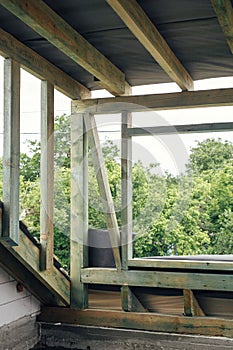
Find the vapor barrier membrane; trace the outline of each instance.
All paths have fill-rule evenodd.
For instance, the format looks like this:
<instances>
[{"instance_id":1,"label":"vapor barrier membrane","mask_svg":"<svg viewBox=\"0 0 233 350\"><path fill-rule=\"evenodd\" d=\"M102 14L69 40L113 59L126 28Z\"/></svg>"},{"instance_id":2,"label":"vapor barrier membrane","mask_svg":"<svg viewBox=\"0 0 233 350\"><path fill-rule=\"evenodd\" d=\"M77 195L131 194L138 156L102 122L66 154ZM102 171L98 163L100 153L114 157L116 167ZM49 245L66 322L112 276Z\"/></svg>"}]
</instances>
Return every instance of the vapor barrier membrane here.
<instances>
[{"instance_id":1,"label":"vapor barrier membrane","mask_svg":"<svg viewBox=\"0 0 233 350\"><path fill-rule=\"evenodd\" d=\"M139 3L145 11L194 80L209 78L229 76L233 75L233 64L232 55L217 19L210 0L140 0ZM95 47L125 73L126 79L132 86L156 83L164 83L172 81L133 35L105 0L65 0L46 0L45 2ZM90 89L99 89L98 85L93 76L82 68L9 12L0 6L0 26L21 41Z\"/></svg>"}]
</instances>

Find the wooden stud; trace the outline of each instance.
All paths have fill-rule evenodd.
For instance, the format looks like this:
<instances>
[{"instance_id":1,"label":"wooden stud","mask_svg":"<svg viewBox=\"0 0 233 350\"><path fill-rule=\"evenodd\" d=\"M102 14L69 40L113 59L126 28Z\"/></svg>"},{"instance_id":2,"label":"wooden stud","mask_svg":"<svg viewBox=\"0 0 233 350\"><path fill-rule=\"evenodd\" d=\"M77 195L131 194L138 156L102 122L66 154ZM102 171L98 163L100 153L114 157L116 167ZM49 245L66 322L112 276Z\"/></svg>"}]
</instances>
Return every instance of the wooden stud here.
<instances>
[{"instance_id":1,"label":"wooden stud","mask_svg":"<svg viewBox=\"0 0 233 350\"><path fill-rule=\"evenodd\" d=\"M82 283L80 277L82 268L87 267L88 265L88 148L87 135L85 131L84 116L72 113L71 118L71 230L70 259L71 281L71 304L73 308L84 309L88 307L88 286Z\"/></svg>"},{"instance_id":2,"label":"wooden stud","mask_svg":"<svg viewBox=\"0 0 233 350\"><path fill-rule=\"evenodd\" d=\"M57 322L74 324L90 326L119 328L170 333L192 334L214 336L222 336L232 338L233 336L233 320L220 318L208 317L188 317L180 316L162 315L154 313L142 313L99 310L92 310L78 311L67 308L42 308L42 312L39 317L39 320L45 322L57 323Z\"/></svg>"},{"instance_id":3,"label":"wooden stud","mask_svg":"<svg viewBox=\"0 0 233 350\"><path fill-rule=\"evenodd\" d=\"M123 270L128 268L128 259L132 259L132 238L133 240L132 233L132 137L128 136L127 131L132 125L132 117L131 113L127 112L122 112L122 126L121 141L122 139L121 148L121 178L122 184L121 191L122 195L121 208L121 219L122 223L121 234L122 265Z\"/></svg>"},{"instance_id":4,"label":"wooden stud","mask_svg":"<svg viewBox=\"0 0 233 350\"><path fill-rule=\"evenodd\" d=\"M192 91L158 94L131 96L124 96L112 98L91 99L80 101L76 101L74 106L77 111L82 112L84 111L95 114L106 114L121 113L122 111L137 112L144 112L149 111L181 109L192 108L206 107L229 106L233 106L233 88L228 88L224 89L219 89L196 91Z\"/></svg>"},{"instance_id":5,"label":"wooden stud","mask_svg":"<svg viewBox=\"0 0 233 350\"><path fill-rule=\"evenodd\" d=\"M8 0L0 0L0 4L20 19L65 54L78 64L88 71L101 82L101 85L105 87L108 91L115 95L125 94L125 75L94 47L57 14L42 0L13 0L9 2Z\"/></svg>"},{"instance_id":6,"label":"wooden stud","mask_svg":"<svg viewBox=\"0 0 233 350\"><path fill-rule=\"evenodd\" d=\"M53 265L54 243L53 220L54 222L54 86L46 81L42 81L41 84L41 151L40 174L41 201L40 212L40 231L41 253L41 270L51 269Z\"/></svg>"},{"instance_id":7,"label":"wooden stud","mask_svg":"<svg viewBox=\"0 0 233 350\"><path fill-rule=\"evenodd\" d=\"M114 285L146 287L167 288L201 290L233 291L233 274L213 273L181 272L156 271L140 270L128 270L116 271L115 269L107 268L88 268L82 270L81 279L83 283L98 284L105 284Z\"/></svg>"},{"instance_id":8,"label":"wooden stud","mask_svg":"<svg viewBox=\"0 0 233 350\"><path fill-rule=\"evenodd\" d=\"M88 97L90 92L87 88L69 76L61 70L42 57L34 51L16 39L11 35L0 28L0 53L4 58L10 57L15 60L19 62L23 68L40 79L48 81L55 86L55 88L64 94L71 98L76 99L82 98L83 99Z\"/></svg>"},{"instance_id":9,"label":"wooden stud","mask_svg":"<svg viewBox=\"0 0 233 350\"><path fill-rule=\"evenodd\" d=\"M121 293L122 305L122 309L123 311L134 312L147 312L147 311L141 303L133 292L131 288L127 286L123 286L122 288L121 286Z\"/></svg>"},{"instance_id":10,"label":"wooden stud","mask_svg":"<svg viewBox=\"0 0 233 350\"><path fill-rule=\"evenodd\" d=\"M3 230L1 240L5 240L11 245L17 245L19 240L19 175L20 153L20 64L11 59L6 59L4 63L4 138L3 161L3 202L4 206L3 215Z\"/></svg>"},{"instance_id":11,"label":"wooden stud","mask_svg":"<svg viewBox=\"0 0 233 350\"><path fill-rule=\"evenodd\" d=\"M211 0L214 9L223 32L225 36L231 52L233 55L233 11L232 4L231 0Z\"/></svg>"},{"instance_id":12,"label":"wooden stud","mask_svg":"<svg viewBox=\"0 0 233 350\"><path fill-rule=\"evenodd\" d=\"M85 116L85 123L87 131L91 149L93 161L94 166L98 184L100 194L102 201L104 214L112 248L114 258L116 267L118 270L121 269L121 262L119 246L120 244L120 235L117 221L112 197L108 180L107 173L103 157L100 143L96 123L93 115L86 113Z\"/></svg>"},{"instance_id":13,"label":"wooden stud","mask_svg":"<svg viewBox=\"0 0 233 350\"><path fill-rule=\"evenodd\" d=\"M177 133L181 134L186 133L204 133L211 132L232 131L233 129L233 123L231 122L226 122L222 123L207 123L199 124L177 125L172 125L152 127L140 128L129 128L126 133L130 136L137 136L154 135L152 134L161 135L175 134Z\"/></svg>"},{"instance_id":14,"label":"wooden stud","mask_svg":"<svg viewBox=\"0 0 233 350\"><path fill-rule=\"evenodd\" d=\"M192 290L185 289L183 290L184 298L184 315L187 316L197 316L201 317L205 316L205 314L201 308Z\"/></svg>"},{"instance_id":15,"label":"wooden stud","mask_svg":"<svg viewBox=\"0 0 233 350\"><path fill-rule=\"evenodd\" d=\"M179 85L182 90L193 90L193 80L189 74L170 48L165 40L140 6L136 0L107 0L108 3L119 16L126 25L140 42L170 77L174 81Z\"/></svg>"}]
</instances>

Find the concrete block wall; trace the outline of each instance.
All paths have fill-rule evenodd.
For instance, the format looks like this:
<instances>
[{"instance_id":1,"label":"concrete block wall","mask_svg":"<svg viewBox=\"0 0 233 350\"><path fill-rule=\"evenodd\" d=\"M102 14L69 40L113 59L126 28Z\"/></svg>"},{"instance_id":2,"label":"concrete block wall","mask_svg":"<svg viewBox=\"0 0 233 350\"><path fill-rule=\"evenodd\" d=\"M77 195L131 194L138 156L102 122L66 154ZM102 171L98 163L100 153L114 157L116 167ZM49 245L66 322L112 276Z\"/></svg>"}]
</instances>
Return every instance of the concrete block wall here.
<instances>
[{"instance_id":1,"label":"concrete block wall","mask_svg":"<svg viewBox=\"0 0 233 350\"><path fill-rule=\"evenodd\" d=\"M38 339L38 333L36 323L36 316L40 311L40 302L34 297L24 288L17 288L17 282L0 267L0 350L14 350L21 349L26 350L31 348L35 344ZM19 331L21 328L22 332Z\"/></svg>"}]
</instances>

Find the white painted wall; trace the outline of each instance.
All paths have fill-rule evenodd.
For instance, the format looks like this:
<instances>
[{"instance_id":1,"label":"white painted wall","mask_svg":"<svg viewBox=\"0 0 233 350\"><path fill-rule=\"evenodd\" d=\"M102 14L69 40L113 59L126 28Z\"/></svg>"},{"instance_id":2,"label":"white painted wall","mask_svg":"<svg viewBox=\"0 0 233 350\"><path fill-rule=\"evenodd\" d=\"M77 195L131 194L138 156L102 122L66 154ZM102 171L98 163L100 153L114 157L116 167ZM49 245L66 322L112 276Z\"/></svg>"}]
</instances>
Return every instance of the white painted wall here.
<instances>
[{"instance_id":1,"label":"white painted wall","mask_svg":"<svg viewBox=\"0 0 233 350\"><path fill-rule=\"evenodd\" d=\"M22 292L18 292L16 287L17 283L14 279L10 276L0 267L0 327L6 325L10 323L26 316L33 316L39 313L40 309L40 305L39 301L35 298L24 288Z\"/></svg>"}]
</instances>

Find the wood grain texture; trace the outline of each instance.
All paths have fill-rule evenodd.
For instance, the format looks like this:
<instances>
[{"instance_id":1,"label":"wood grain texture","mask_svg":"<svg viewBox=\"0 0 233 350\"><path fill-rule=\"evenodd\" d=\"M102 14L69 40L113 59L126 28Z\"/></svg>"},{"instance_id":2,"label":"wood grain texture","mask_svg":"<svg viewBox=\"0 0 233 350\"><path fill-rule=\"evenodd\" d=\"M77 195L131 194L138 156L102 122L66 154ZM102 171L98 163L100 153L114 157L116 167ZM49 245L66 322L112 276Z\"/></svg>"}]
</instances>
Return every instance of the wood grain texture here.
<instances>
[{"instance_id":1,"label":"wood grain texture","mask_svg":"<svg viewBox=\"0 0 233 350\"><path fill-rule=\"evenodd\" d=\"M196 270L217 271L233 271L233 261L216 261L210 260L206 261L196 260L177 260L171 259L173 260L163 259L162 257L159 259L146 259L136 258L129 260L128 264L131 268L133 267L143 269L149 268L158 269L185 269Z\"/></svg>"},{"instance_id":2,"label":"wood grain texture","mask_svg":"<svg viewBox=\"0 0 233 350\"><path fill-rule=\"evenodd\" d=\"M125 94L125 78L124 74L93 46L76 31L66 22L47 5L41 0L13 0L9 2L8 0L1 0L0 4L19 18L25 23L55 46L66 55L92 74L96 78L101 81L101 85L105 87L110 92L116 95Z\"/></svg>"},{"instance_id":3,"label":"wood grain texture","mask_svg":"<svg viewBox=\"0 0 233 350\"><path fill-rule=\"evenodd\" d=\"M132 125L132 117L131 113L127 112L122 112L121 135L121 197L121 220L122 224L121 231L121 243L122 265L123 270L128 268L128 259L132 259L133 250L132 243L133 238L132 233L132 138L128 135L127 131Z\"/></svg>"},{"instance_id":4,"label":"wood grain texture","mask_svg":"<svg viewBox=\"0 0 233 350\"><path fill-rule=\"evenodd\" d=\"M212 4L217 16L220 25L225 36L231 52L233 55L233 10L231 0L211 0Z\"/></svg>"},{"instance_id":5,"label":"wood grain texture","mask_svg":"<svg viewBox=\"0 0 233 350\"><path fill-rule=\"evenodd\" d=\"M47 304L64 305L70 305L70 282L55 266L50 270L40 271L39 265L40 259L40 247L36 245L20 230L19 241L19 245L15 247L12 247L4 241L0 244L0 263L8 273L9 273L15 278L23 283L34 295L38 293L38 297ZM0 210L0 220L2 215Z\"/></svg>"},{"instance_id":6,"label":"wood grain texture","mask_svg":"<svg viewBox=\"0 0 233 350\"><path fill-rule=\"evenodd\" d=\"M40 212L40 241L41 245L40 264L41 270L49 270L53 268L54 242L54 225L53 227L54 219L54 86L50 83L46 81L42 81L41 84L41 147L40 170L40 195L41 199Z\"/></svg>"},{"instance_id":7,"label":"wood grain texture","mask_svg":"<svg viewBox=\"0 0 233 350\"><path fill-rule=\"evenodd\" d=\"M118 271L109 268L88 268L83 270L81 276L82 283L105 284L113 285L149 287L168 288L182 289L203 290L230 291L233 291L233 274L214 273L178 272L151 271L141 270Z\"/></svg>"},{"instance_id":8,"label":"wood grain texture","mask_svg":"<svg viewBox=\"0 0 233 350\"><path fill-rule=\"evenodd\" d=\"M120 311L92 310L77 311L69 308L42 308L42 312L39 317L39 321L50 322L58 322L92 326L132 329L173 333L181 333L203 335L233 337L233 321L228 319L204 317L193 317L173 316L148 313L122 312Z\"/></svg>"},{"instance_id":9,"label":"wood grain texture","mask_svg":"<svg viewBox=\"0 0 233 350\"><path fill-rule=\"evenodd\" d=\"M182 90L193 90L193 81L191 77L169 46L147 15L140 6L136 0L107 0L108 3L118 15L135 36L151 55L170 77L174 81L179 85Z\"/></svg>"},{"instance_id":10,"label":"wood grain texture","mask_svg":"<svg viewBox=\"0 0 233 350\"><path fill-rule=\"evenodd\" d=\"M187 316L205 316L205 314L201 308L192 290L184 289L183 293L184 297L184 315Z\"/></svg>"},{"instance_id":11,"label":"wood grain texture","mask_svg":"<svg viewBox=\"0 0 233 350\"><path fill-rule=\"evenodd\" d=\"M95 114L102 114L121 113L122 111L137 112L144 112L148 111L181 109L192 108L206 107L229 106L233 105L233 88L228 88L224 89L219 89L196 91L190 91L174 93L128 96L123 96L112 98L89 99L81 101L76 101L75 106L77 112L87 112Z\"/></svg>"},{"instance_id":12,"label":"wood grain texture","mask_svg":"<svg viewBox=\"0 0 233 350\"><path fill-rule=\"evenodd\" d=\"M71 288L71 304L73 308L82 309L87 308L88 304L88 289L87 285L83 284L80 279L81 269L88 266L88 179L88 144L87 135L85 131L84 116L75 114L72 113L71 120L71 226L70 249Z\"/></svg>"},{"instance_id":13,"label":"wood grain texture","mask_svg":"<svg viewBox=\"0 0 233 350\"><path fill-rule=\"evenodd\" d=\"M233 129L233 123L231 122L226 122L222 123L208 123L198 124L178 125L174 125L160 126L140 128L129 128L126 133L130 136L134 136L157 135L164 135L175 134L196 133L217 132L228 131L232 131Z\"/></svg>"},{"instance_id":14,"label":"wood grain texture","mask_svg":"<svg viewBox=\"0 0 233 350\"><path fill-rule=\"evenodd\" d=\"M19 63L11 59L6 59L4 63L4 134L3 157L3 200L4 204L3 211L3 220L1 240L4 240L11 245L17 245L19 241L19 183L20 147L20 67Z\"/></svg>"},{"instance_id":15,"label":"wood grain texture","mask_svg":"<svg viewBox=\"0 0 233 350\"><path fill-rule=\"evenodd\" d=\"M4 30L0 28L0 52L2 56L6 58L10 57L20 63L23 68L40 79L43 80L47 80L56 87L56 89L69 97L73 99L83 99L89 97L90 91L85 87L58 68L42 57L34 51L26 46Z\"/></svg>"}]
</instances>

